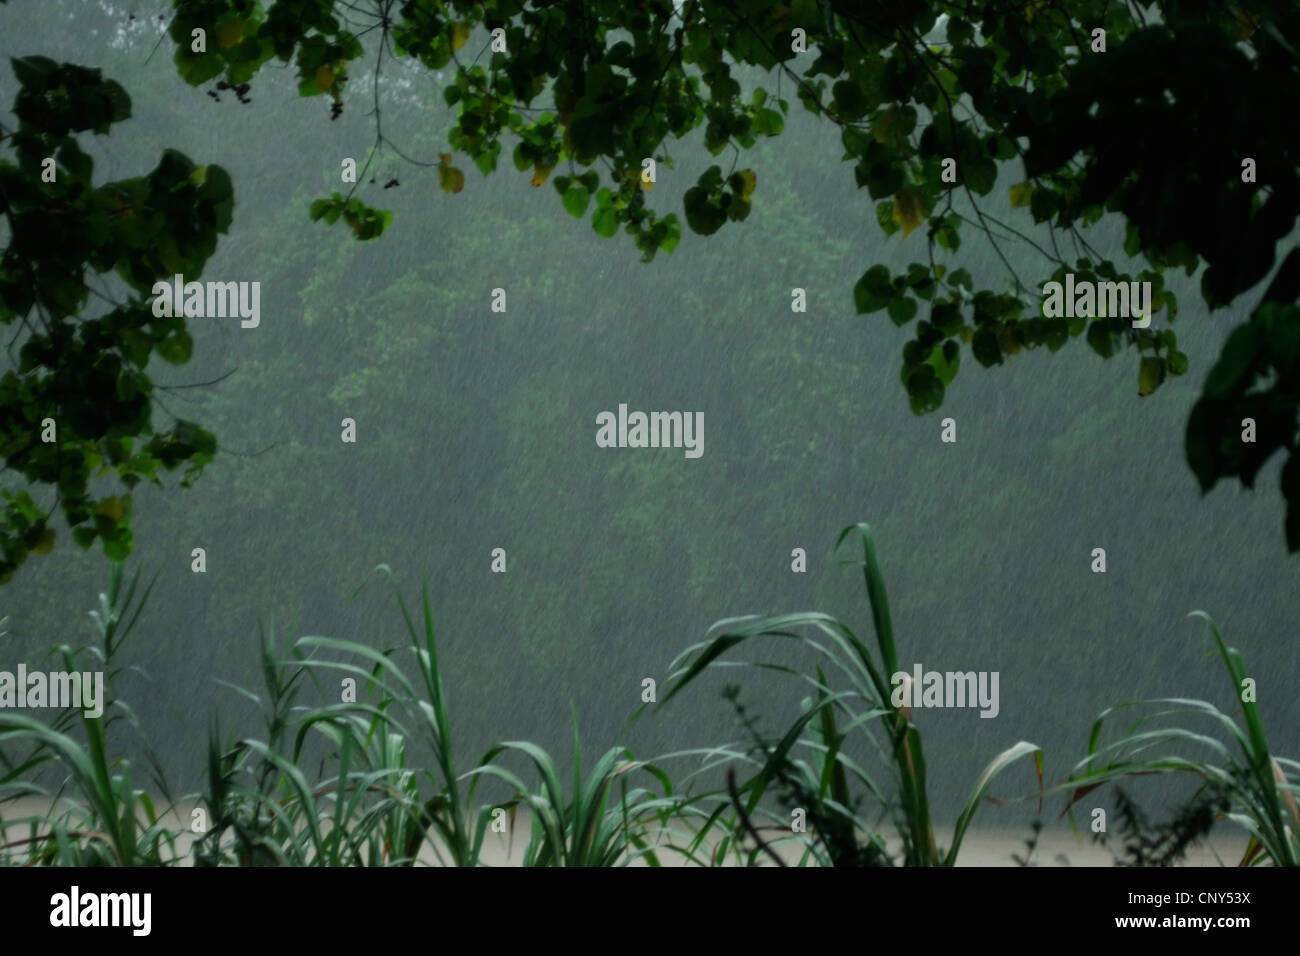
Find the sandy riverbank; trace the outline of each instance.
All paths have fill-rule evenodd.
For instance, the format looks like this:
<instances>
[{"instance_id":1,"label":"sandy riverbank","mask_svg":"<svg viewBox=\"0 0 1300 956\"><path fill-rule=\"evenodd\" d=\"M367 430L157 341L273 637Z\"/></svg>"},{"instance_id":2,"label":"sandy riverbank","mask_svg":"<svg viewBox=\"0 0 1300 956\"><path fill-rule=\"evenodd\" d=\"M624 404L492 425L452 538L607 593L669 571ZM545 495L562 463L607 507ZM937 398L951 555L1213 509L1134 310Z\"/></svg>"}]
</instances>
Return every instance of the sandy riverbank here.
<instances>
[{"instance_id":1,"label":"sandy riverbank","mask_svg":"<svg viewBox=\"0 0 1300 956\"><path fill-rule=\"evenodd\" d=\"M1067 828L1050 828L1042 832L1031 860L1032 865L1048 867L1071 866L1114 866L1111 850L1094 844L1088 836L1076 836ZM1030 832L992 829L972 829L967 832L959 856L959 866L1017 866L1012 854L1023 857ZM1245 848L1245 837L1236 835L1224 824L1220 834L1207 845L1194 846L1187 855L1186 866L1235 866ZM516 820L513 841L508 841L505 835L489 834L486 839L482 857L485 866L518 866L528 835L528 823L522 812ZM22 839L29 835L28 825L14 822L20 818L48 811L49 804L35 798L4 805L0 812L5 824L3 832L4 843ZM184 803L163 816L167 825L184 830L176 842L182 865L189 865L193 836L188 828L195 803ZM430 847L420 854L421 865L439 866L437 856ZM665 865L682 865L682 859L668 850L659 856ZM952 830L936 829L936 838L941 846L948 846ZM796 848L788 847L780 855L793 863L799 857ZM898 840L885 835L891 850L899 846Z\"/></svg>"}]
</instances>

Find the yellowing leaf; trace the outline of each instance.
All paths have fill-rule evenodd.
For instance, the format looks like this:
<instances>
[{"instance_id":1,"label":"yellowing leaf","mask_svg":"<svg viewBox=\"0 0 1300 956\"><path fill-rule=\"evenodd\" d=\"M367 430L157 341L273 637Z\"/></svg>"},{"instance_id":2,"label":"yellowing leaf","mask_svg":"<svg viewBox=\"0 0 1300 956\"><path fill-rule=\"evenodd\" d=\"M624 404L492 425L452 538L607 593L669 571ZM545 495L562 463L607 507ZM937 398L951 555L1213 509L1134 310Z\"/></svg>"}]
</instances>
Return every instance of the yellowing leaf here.
<instances>
[{"instance_id":1,"label":"yellowing leaf","mask_svg":"<svg viewBox=\"0 0 1300 956\"><path fill-rule=\"evenodd\" d=\"M1241 40L1248 40L1258 28L1261 21L1261 15L1257 14L1252 14L1238 11L1233 13L1238 25L1238 38Z\"/></svg>"},{"instance_id":2,"label":"yellowing leaf","mask_svg":"<svg viewBox=\"0 0 1300 956\"><path fill-rule=\"evenodd\" d=\"M449 154L443 154L444 162L438 166L438 178L440 186L445 193L458 193L463 189L465 181L464 172L446 162L451 159Z\"/></svg>"},{"instance_id":3,"label":"yellowing leaf","mask_svg":"<svg viewBox=\"0 0 1300 956\"><path fill-rule=\"evenodd\" d=\"M319 90L323 92L327 91L333 86L335 79L335 71L328 65L323 65L315 71L315 81Z\"/></svg>"},{"instance_id":4,"label":"yellowing leaf","mask_svg":"<svg viewBox=\"0 0 1300 956\"><path fill-rule=\"evenodd\" d=\"M1008 326L1003 326L997 330L997 340L1000 348L1004 355L1015 355L1022 351L1022 345Z\"/></svg>"},{"instance_id":5,"label":"yellowing leaf","mask_svg":"<svg viewBox=\"0 0 1300 956\"><path fill-rule=\"evenodd\" d=\"M453 50L458 50L464 46L468 40L470 33L470 27L467 22L462 21L454 23L452 33L451 44Z\"/></svg>"},{"instance_id":6,"label":"yellowing leaf","mask_svg":"<svg viewBox=\"0 0 1300 956\"><path fill-rule=\"evenodd\" d=\"M902 228L904 239L923 222L924 218L923 200L918 190L906 188L901 190L895 195L892 214L894 221Z\"/></svg>"},{"instance_id":7,"label":"yellowing leaf","mask_svg":"<svg viewBox=\"0 0 1300 956\"><path fill-rule=\"evenodd\" d=\"M559 110L559 120L562 126L567 130L573 121L577 98L574 94L569 94L560 105Z\"/></svg>"},{"instance_id":8,"label":"yellowing leaf","mask_svg":"<svg viewBox=\"0 0 1300 956\"><path fill-rule=\"evenodd\" d=\"M906 123L904 111L896 107L891 107L883 112L873 124L872 133L876 141L882 144L891 144L903 136Z\"/></svg>"},{"instance_id":9,"label":"yellowing leaf","mask_svg":"<svg viewBox=\"0 0 1300 956\"><path fill-rule=\"evenodd\" d=\"M241 19L232 19L219 24L216 28L216 35L219 47L223 49L229 48L237 44L242 40L245 29L245 22Z\"/></svg>"},{"instance_id":10,"label":"yellowing leaf","mask_svg":"<svg viewBox=\"0 0 1300 956\"><path fill-rule=\"evenodd\" d=\"M1010 201L1012 207L1022 207L1029 206L1031 202L1034 189L1033 183L1024 182L1010 186Z\"/></svg>"},{"instance_id":11,"label":"yellowing leaf","mask_svg":"<svg viewBox=\"0 0 1300 956\"><path fill-rule=\"evenodd\" d=\"M756 185L756 173L751 169L743 169L738 172L744 183L741 193L742 199L749 201Z\"/></svg>"},{"instance_id":12,"label":"yellowing leaf","mask_svg":"<svg viewBox=\"0 0 1300 956\"><path fill-rule=\"evenodd\" d=\"M48 554L52 550L55 539L55 532L51 529L46 529L29 549L30 553L37 554Z\"/></svg>"},{"instance_id":13,"label":"yellowing leaf","mask_svg":"<svg viewBox=\"0 0 1300 956\"><path fill-rule=\"evenodd\" d=\"M96 506L94 514L108 517L115 524L121 521L124 514L124 509L121 501L118 497L115 496L105 499Z\"/></svg>"},{"instance_id":14,"label":"yellowing leaf","mask_svg":"<svg viewBox=\"0 0 1300 956\"><path fill-rule=\"evenodd\" d=\"M1139 370L1139 396L1144 397L1152 393L1161 382L1164 376L1164 366L1161 358L1148 356L1141 359Z\"/></svg>"},{"instance_id":15,"label":"yellowing leaf","mask_svg":"<svg viewBox=\"0 0 1300 956\"><path fill-rule=\"evenodd\" d=\"M546 181L554 167L553 165L544 165L539 163L535 164L534 173L530 180L530 184L535 187L541 186Z\"/></svg>"}]
</instances>

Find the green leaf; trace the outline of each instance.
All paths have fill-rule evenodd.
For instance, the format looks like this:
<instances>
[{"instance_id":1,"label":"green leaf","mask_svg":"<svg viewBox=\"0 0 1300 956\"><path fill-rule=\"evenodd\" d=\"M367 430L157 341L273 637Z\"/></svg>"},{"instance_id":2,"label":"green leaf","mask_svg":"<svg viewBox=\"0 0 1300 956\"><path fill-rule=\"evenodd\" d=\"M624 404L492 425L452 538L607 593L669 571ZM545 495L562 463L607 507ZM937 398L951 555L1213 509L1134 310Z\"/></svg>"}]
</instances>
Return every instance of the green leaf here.
<instances>
[{"instance_id":1,"label":"green leaf","mask_svg":"<svg viewBox=\"0 0 1300 956\"><path fill-rule=\"evenodd\" d=\"M861 118L867 111L867 101L863 91L859 85L851 80L840 80L833 85L832 94L834 110L842 120L853 121Z\"/></svg>"},{"instance_id":2,"label":"green leaf","mask_svg":"<svg viewBox=\"0 0 1300 956\"><path fill-rule=\"evenodd\" d=\"M121 85L111 80L103 80L102 85L102 91L112 110L110 121L114 123L120 122L130 117L131 113L131 102L128 95Z\"/></svg>"},{"instance_id":3,"label":"green leaf","mask_svg":"<svg viewBox=\"0 0 1300 956\"><path fill-rule=\"evenodd\" d=\"M158 343L155 348L159 356L173 364L183 364L189 361L192 353L193 342L187 331L182 329L172 333Z\"/></svg>"},{"instance_id":4,"label":"green leaf","mask_svg":"<svg viewBox=\"0 0 1300 956\"><path fill-rule=\"evenodd\" d=\"M727 213L713 201L713 194L704 187L698 185L687 190L683 198L688 226L697 234L710 235L717 231L727 220Z\"/></svg>"},{"instance_id":5,"label":"green leaf","mask_svg":"<svg viewBox=\"0 0 1300 956\"><path fill-rule=\"evenodd\" d=\"M964 836L972 818L982 804L987 790L995 777L1008 766L1026 755L1033 754L1037 765L1040 789L1042 774L1042 751L1034 744L1025 741L1021 741L996 756L987 766L978 779L973 792L958 819L953 836L952 845L945 860L948 866L954 864Z\"/></svg>"},{"instance_id":6,"label":"green leaf","mask_svg":"<svg viewBox=\"0 0 1300 956\"><path fill-rule=\"evenodd\" d=\"M30 87L37 92L43 92L58 69L58 63L46 57L34 55L11 58L11 67L20 85Z\"/></svg>"},{"instance_id":7,"label":"green leaf","mask_svg":"<svg viewBox=\"0 0 1300 956\"><path fill-rule=\"evenodd\" d=\"M892 200L883 200L875 205L878 222L887 237L899 231L899 224L895 221L893 212L894 204Z\"/></svg>"},{"instance_id":8,"label":"green leaf","mask_svg":"<svg viewBox=\"0 0 1300 956\"><path fill-rule=\"evenodd\" d=\"M660 248L671 255L680 242L681 234L681 222L675 214L670 214L662 220L666 228L666 233L660 244Z\"/></svg>"},{"instance_id":9,"label":"green leaf","mask_svg":"<svg viewBox=\"0 0 1300 956\"><path fill-rule=\"evenodd\" d=\"M978 195L986 195L991 192L996 182L997 174L996 164L990 158L981 155L977 156L963 156L959 163L959 169L963 181Z\"/></svg>"},{"instance_id":10,"label":"green leaf","mask_svg":"<svg viewBox=\"0 0 1300 956\"><path fill-rule=\"evenodd\" d=\"M1300 455L1292 451L1282 472L1281 479L1281 488L1284 498L1288 504L1285 522L1285 531L1289 551L1293 553L1300 551Z\"/></svg>"},{"instance_id":11,"label":"green leaf","mask_svg":"<svg viewBox=\"0 0 1300 956\"><path fill-rule=\"evenodd\" d=\"M944 385L931 365L926 364L917 367L907 379L907 390L912 411L918 415L927 414L939 408L942 404L945 391Z\"/></svg>"},{"instance_id":12,"label":"green leaf","mask_svg":"<svg viewBox=\"0 0 1300 956\"><path fill-rule=\"evenodd\" d=\"M1130 222L1126 227L1126 236L1124 246L1125 253L1131 257L1135 257L1139 252L1141 248L1140 235L1138 228Z\"/></svg>"},{"instance_id":13,"label":"green leaf","mask_svg":"<svg viewBox=\"0 0 1300 956\"><path fill-rule=\"evenodd\" d=\"M784 118L780 112L767 108L756 110L753 121L753 129L755 133L768 136L776 136L782 133L784 125Z\"/></svg>"},{"instance_id":14,"label":"green leaf","mask_svg":"<svg viewBox=\"0 0 1300 956\"><path fill-rule=\"evenodd\" d=\"M886 307L894 296L894 292L888 268L882 265L877 265L868 269L856 283L854 289L854 302L858 314L867 314L878 311Z\"/></svg>"},{"instance_id":15,"label":"green leaf","mask_svg":"<svg viewBox=\"0 0 1300 956\"><path fill-rule=\"evenodd\" d=\"M1016 208L1031 205L1034 188L1033 182L1023 182L1010 186L1010 197L1011 207Z\"/></svg>"},{"instance_id":16,"label":"green leaf","mask_svg":"<svg viewBox=\"0 0 1300 956\"><path fill-rule=\"evenodd\" d=\"M517 171L523 171L533 164L533 159L530 158L529 153L524 142L520 142L516 147L512 155L512 161Z\"/></svg>"},{"instance_id":17,"label":"green leaf","mask_svg":"<svg viewBox=\"0 0 1300 956\"><path fill-rule=\"evenodd\" d=\"M1254 324L1247 322L1238 326L1229 336L1222 349L1218 360L1208 375L1203 388L1203 395L1210 398L1225 397L1243 386L1243 381L1251 371L1259 348L1258 334Z\"/></svg>"},{"instance_id":18,"label":"green leaf","mask_svg":"<svg viewBox=\"0 0 1300 956\"><path fill-rule=\"evenodd\" d=\"M197 86L221 74L225 67L224 61L214 53L196 54L190 52L188 44L178 48L174 58L180 75L185 82L192 86ZM316 92L314 80L307 80L311 84L312 94Z\"/></svg>"},{"instance_id":19,"label":"green leaf","mask_svg":"<svg viewBox=\"0 0 1300 956\"><path fill-rule=\"evenodd\" d=\"M934 348L930 356L929 361L944 386L950 385L957 373L960 361L960 351L955 341L950 340Z\"/></svg>"},{"instance_id":20,"label":"green leaf","mask_svg":"<svg viewBox=\"0 0 1300 956\"><path fill-rule=\"evenodd\" d=\"M932 306L929 320L932 326L946 337L956 335L962 326L962 315L958 306L950 302L938 302Z\"/></svg>"},{"instance_id":21,"label":"green leaf","mask_svg":"<svg viewBox=\"0 0 1300 956\"><path fill-rule=\"evenodd\" d=\"M1140 360L1138 393L1142 398L1152 393L1165 378L1165 360L1160 357L1145 356Z\"/></svg>"},{"instance_id":22,"label":"green leaf","mask_svg":"<svg viewBox=\"0 0 1300 956\"><path fill-rule=\"evenodd\" d=\"M1067 343L1069 336L1069 326L1065 319L1044 319L1044 342L1053 354Z\"/></svg>"},{"instance_id":23,"label":"green leaf","mask_svg":"<svg viewBox=\"0 0 1300 956\"><path fill-rule=\"evenodd\" d=\"M1031 193L1030 206L1033 219L1037 224L1048 220L1055 216L1058 206L1058 201L1055 193L1046 188L1035 188Z\"/></svg>"},{"instance_id":24,"label":"green leaf","mask_svg":"<svg viewBox=\"0 0 1300 956\"><path fill-rule=\"evenodd\" d=\"M100 535L105 555L112 561L125 561L130 555L133 543L133 536L131 531L124 527L119 527L116 531L108 535Z\"/></svg>"},{"instance_id":25,"label":"green leaf","mask_svg":"<svg viewBox=\"0 0 1300 956\"><path fill-rule=\"evenodd\" d=\"M1217 482L1220 476L1216 452L1222 420L1222 403L1211 399L1201 398L1195 403L1189 416L1185 434L1185 459L1197 478L1203 493L1208 492Z\"/></svg>"},{"instance_id":26,"label":"green leaf","mask_svg":"<svg viewBox=\"0 0 1300 956\"><path fill-rule=\"evenodd\" d=\"M996 333L992 327L982 326L975 331L971 342L972 352L977 360L985 367L1002 364L1003 360L1003 354Z\"/></svg>"},{"instance_id":27,"label":"green leaf","mask_svg":"<svg viewBox=\"0 0 1300 956\"><path fill-rule=\"evenodd\" d=\"M566 211L575 218L583 218L590 199L590 194L582 184L574 183L568 187L563 196L562 202Z\"/></svg>"},{"instance_id":28,"label":"green leaf","mask_svg":"<svg viewBox=\"0 0 1300 956\"><path fill-rule=\"evenodd\" d=\"M1101 320L1090 323L1087 329L1086 340L1091 348L1104 359L1110 358L1117 350L1117 339L1111 329L1109 320Z\"/></svg>"},{"instance_id":29,"label":"green leaf","mask_svg":"<svg viewBox=\"0 0 1300 956\"><path fill-rule=\"evenodd\" d=\"M915 127L917 115L916 110L908 106L892 106L881 114L872 127L873 136L878 143L900 148L906 145L908 138Z\"/></svg>"},{"instance_id":30,"label":"green leaf","mask_svg":"<svg viewBox=\"0 0 1300 956\"><path fill-rule=\"evenodd\" d=\"M485 177L495 171L501 149L500 141L495 141L483 152L474 157L475 165Z\"/></svg>"},{"instance_id":31,"label":"green leaf","mask_svg":"<svg viewBox=\"0 0 1300 956\"><path fill-rule=\"evenodd\" d=\"M600 236L604 238L612 237L618 231L618 222L615 210L611 205L600 205L592 217L592 229Z\"/></svg>"},{"instance_id":32,"label":"green leaf","mask_svg":"<svg viewBox=\"0 0 1300 956\"><path fill-rule=\"evenodd\" d=\"M917 300L909 296L899 296L889 300L887 308L888 314L892 321L898 326L902 326L914 318L918 310Z\"/></svg>"}]
</instances>

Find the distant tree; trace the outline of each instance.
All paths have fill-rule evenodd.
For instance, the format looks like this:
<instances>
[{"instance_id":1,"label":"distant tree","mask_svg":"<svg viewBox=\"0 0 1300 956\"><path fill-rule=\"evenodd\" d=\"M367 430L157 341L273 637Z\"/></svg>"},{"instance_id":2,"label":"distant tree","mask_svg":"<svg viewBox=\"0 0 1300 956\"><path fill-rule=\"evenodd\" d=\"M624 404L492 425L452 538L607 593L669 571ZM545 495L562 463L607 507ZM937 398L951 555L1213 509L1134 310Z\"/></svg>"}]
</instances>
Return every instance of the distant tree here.
<instances>
[{"instance_id":1,"label":"distant tree","mask_svg":"<svg viewBox=\"0 0 1300 956\"><path fill-rule=\"evenodd\" d=\"M879 263L866 268L851 289L855 308L916 329L903 351L902 379L917 415L939 409L965 350L986 367L1039 345L1054 352L1080 336L1103 358L1136 349L1139 396L1189 368L1171 327L1179 305L1162 278L1169 267L1201 273L1201 294L1210 309L1224 308L1269 275L1300 211L1297 140L1276 109L1300 93L1300 5L1259 0L1211 4L1192 0L1028 0L1024 2L595 0L538 3L411 0L176 0L168 29L179 74L192 86L213 83L245 99L260 68L273 59L294 64L301 96L328 96L334 117L353 100L375 110L375 149L397 148L381 125L382 72L392 57L412 57L433 73L457 119L435 173L449 194L465 185L453 153L465 153L485 176L496 170L506 141L514 169L554 186L564 209L607 238L623 230L647 260L679 244L681 219L652 209L646 161L673 168L669 144L703 127L703 148L731 161L709 167L682 196L685 224L702 236L747 217L760 176L739 164L742 151L782 133L792 98L841 130L842 153L885 236L924 234L925 255L899 275ZM94 355L72 318L86 298L81 267L117 268L140 294L153 278L201 264L229 220L228 179L209 166L206 182L173 153L133 196L131 209L152 209L147 233L113 226L85 243L56 247L29 239L51 223L116 222L82 195L100 195L70 135L118 119L126 96L96 76L31 59L16 67L28 141L8 137L21 162L0 166L0 184L25 204L23 217L7 213L11 234L0 282L4 322L45 314L46 331L30 325L24 372L7 379L0 409L6 460L30 480L58 483L65 514L74 526L90 518L83 477L103 459L127 479L186 461L196 468L213 452L211 436L183 422L181 435L152 436L140 464L132 465L130 438L148 434L149 351L182 361L188 350L183 324L142 326L142 300L93 328ZM1300 385L1300 250L1291 250L1248 321L1231 334L1187 423L1186 456L1204 491L1233 476L1249 487L1274 451L1287 450L1282 476L1288 546L1300 551L1300 460L1296 455ZM1069 273L1079 281L1150 281L1159 322L1135 329L1129 317L1047 317L1035 288ZM70 427L84 457L73 467L60 462L69 445L31 445L41 410L82 397L32 391L36 380L72 381L78 361L97 370L86 402L100 414ZM1006 290L977 289L969 272L935 263L935 249L957 252L970 225L991 243L1009 273ZM351 188L312 203L312 220L345 221L360 240L381 236L393 215L361 201L365 169ZM3 541L9 571L29 548L47 546L46 511L10 495ZM1142 266L1135 276L1100 258L1081 232L1110 211L1125 218L1125 252ZM1029 281L1003 250L1018 241L1039 252L1051 274ZM776 89L741 90L740 65L776 74ZM39 157L59 153L60 187L52 192L39 182ZM1024 168L1005 199L993 196L1001 162ZM349 85L353 65L368 54L375 59L364 91ZM1241 441L1246 418L1255 420L1255 443Z\"/></svg>"}]
</instances>

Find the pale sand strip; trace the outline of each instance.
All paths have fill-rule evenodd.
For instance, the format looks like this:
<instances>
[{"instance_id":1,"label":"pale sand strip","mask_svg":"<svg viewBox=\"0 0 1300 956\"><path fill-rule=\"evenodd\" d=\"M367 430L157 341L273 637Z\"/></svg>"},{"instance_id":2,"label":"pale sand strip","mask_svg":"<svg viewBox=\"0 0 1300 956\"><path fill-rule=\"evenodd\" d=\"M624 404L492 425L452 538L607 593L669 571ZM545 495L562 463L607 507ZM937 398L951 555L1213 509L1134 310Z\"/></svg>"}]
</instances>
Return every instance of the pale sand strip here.
<instances>
[{"instance_id":1,"label":"pale sand strip","mask_svg":"<svg viewBox=\"0 0 1300 956\"><path fill-rule=\"evenodd\" d=\"M1038 866L1113 866L1114 859L1109 849L1095 845L1086 835L1077 837L1065 828L1051 828L1041 832L1031 863ZM971 829L967 833L957 861L960 866L1016 866L1011 854L1024 855L1030 830ZM1234 866L1244 851L1247 838L1234 834L1235 828L1225 822L1209 845L1196 845L1187 854L1186 866ZM488 833L481 861L487 866L518 866L529 831L527 816L521 811L515 820L514 837L509 846L505 835ZM32 798L0 805L2 843L29 836L28 826L13 822L18 818L47 811L50 803ZM177 849L181 856L180 865L191 865L190 845L194 839L188 828L195 803L186 802L164 815L165 822L176 829L187 828L178 836ZM426 845L419 857L419 865L440 866L434 850ZM671 851L660 852L660 862L667 866L684 865L682 858ZM787 845L779 848L781 857L791 863L798 861L798 847ZM936 839L941 847L949 845L952 830L936 829ZM901 846L896 838L886 834L886 844L892 852ZM774 865L766 857L762 865Z\"/></svg>"}]
</instances>

